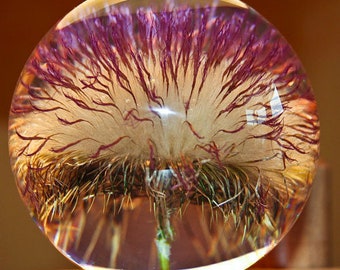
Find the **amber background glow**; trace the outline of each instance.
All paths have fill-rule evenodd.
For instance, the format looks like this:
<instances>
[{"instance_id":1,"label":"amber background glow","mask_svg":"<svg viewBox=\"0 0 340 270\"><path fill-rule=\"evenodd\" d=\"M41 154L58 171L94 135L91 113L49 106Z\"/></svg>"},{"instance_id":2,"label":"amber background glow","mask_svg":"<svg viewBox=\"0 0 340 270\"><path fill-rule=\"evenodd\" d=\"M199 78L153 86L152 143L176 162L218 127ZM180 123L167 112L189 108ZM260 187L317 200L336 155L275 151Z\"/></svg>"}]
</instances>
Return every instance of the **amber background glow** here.
<instances>
[{"instance_id":1,"label":"amber background glow","mask_svg":"<svg viewBox=\"0 0 340 270\"><path fill-rule=\"evenodd\" d=\"M7 117L13 91L24 64L34 47L54 23L82 1L78 0L39 0L27 1L2 1L0 7L0 269L7 270L50 270L74 268L44 237L32 221L19 197L9 166L7 143ZM318 101L322 135L321 144L321 158L329 164L332 180L328 188L329 196L332 200L331 205L331 216L330 220L332 261L332 266L340 266L340 232L339 228L340 220L339 210L340 200L340 75L340 0L244 0L248 4L252 6L277 27L293 47L303 62L313 86L316 97Z\"/></svg>"}]
</instances>

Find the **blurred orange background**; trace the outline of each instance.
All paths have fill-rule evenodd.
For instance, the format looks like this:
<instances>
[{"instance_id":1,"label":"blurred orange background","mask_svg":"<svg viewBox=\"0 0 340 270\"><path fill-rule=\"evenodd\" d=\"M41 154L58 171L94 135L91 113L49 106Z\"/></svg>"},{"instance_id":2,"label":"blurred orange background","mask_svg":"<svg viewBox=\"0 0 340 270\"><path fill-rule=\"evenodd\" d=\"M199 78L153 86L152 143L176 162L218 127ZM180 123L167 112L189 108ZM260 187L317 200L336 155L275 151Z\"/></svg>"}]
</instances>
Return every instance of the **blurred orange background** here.
<instances>
[{"instance_id":1,"label":"blurred orange background","mask_svg":"<svg viewBox=\"0 0 340 270\"><path fill-rule=\"evenodd\" d=\"M19 197L10 171L7 150L7 122L8 112L13 91L22 68L26 60L35 46L43 36L57 21L73 8L83 1L77 0L35 0L33 1L3 1L0 6L0 82L2 83L0 101L0 170L1 174L0 185L0 258L0 269L9 270L50 270L70 268L75 267L64 258L54 248L44 237L33 223ZM291 44L303 62L313 86L318 103L321 122L321 158L328 163L331 171L332 181L327 188L331 203L331 222L329 227L331 231L331 257L333 266L340 266L340 218L338 206L340 205L340 169L340 114L338 108L340 108L340 0L283 0L279 1L267 0L244 0L276 26Z\"/></svg>"}]
</instances>

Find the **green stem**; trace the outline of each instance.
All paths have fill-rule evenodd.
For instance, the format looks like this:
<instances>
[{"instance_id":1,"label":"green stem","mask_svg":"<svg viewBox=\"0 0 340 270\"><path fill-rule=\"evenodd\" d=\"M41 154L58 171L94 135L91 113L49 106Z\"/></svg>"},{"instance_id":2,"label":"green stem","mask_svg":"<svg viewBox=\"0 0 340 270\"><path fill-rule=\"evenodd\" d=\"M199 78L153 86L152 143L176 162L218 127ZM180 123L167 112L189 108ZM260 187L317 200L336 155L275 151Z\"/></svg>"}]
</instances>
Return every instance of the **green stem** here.
<instances>
[{"instance_id":1,"label":"green stem","mask_svg":"<svg viewBox=\"0 0 340 270\"><path fill-rule=\"evenodd\" d=\"M169 270L170 268L170 253L171 245L163 234L162 232L158 231L158 235L156 240L156 244L158 253L158 257L160 265L160 269L163 270Z\"/></svg>"},{"instance_id":2,"label":"green stem","mask_svg":"<svg viewBox=\"0 0 340 270\"><path fill-rule=\"evenodd\" d=\"M167 207L165 198L155 197L155 207L157 219L157 233L155 242L157 247L158 257L161 270L170 270L170 262L171 244L173 240L173 232L171 227L170 216L170 212Z\"/></svg>"},{"instance_id":3,"label":"green stem","mask_svg":"<svg viewBox=\"0 0 340 270\"><path fill-rule=\"evenodd\" d=\"M175 210L177 204L180 200L173 193L170 186L173 175L167 170L154 171L151 175L148 168L146 168L146 182L148 189L148 194L153 200L154 213L157 227L156 232L156 236L155 243L157 248L157 252L160 268L162 270L170 270L170 263L171 245L174 239L174 235L171 224L171 215Z\"/></svg>"}]
</instances>

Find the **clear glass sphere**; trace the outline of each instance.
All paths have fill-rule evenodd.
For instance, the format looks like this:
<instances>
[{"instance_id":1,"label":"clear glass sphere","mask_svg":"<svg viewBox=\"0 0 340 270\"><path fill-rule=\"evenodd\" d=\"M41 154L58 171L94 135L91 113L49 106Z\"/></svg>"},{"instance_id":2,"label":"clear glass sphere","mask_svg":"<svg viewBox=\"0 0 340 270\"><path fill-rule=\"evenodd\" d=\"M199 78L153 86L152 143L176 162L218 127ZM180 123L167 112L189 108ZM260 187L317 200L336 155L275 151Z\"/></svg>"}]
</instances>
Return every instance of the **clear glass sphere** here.
<instances>
[{"instance_id":1,"label":"clear glass sphere","mask_svg":"<svg viewBox=\"0 0 340 270\"><path fill-rule=\"evenodd\" d=\"M273 248L288 231L300 213L310 192L319 146L319 124L314 97L302 65L289 45L276 29L251 8L236 0L214 1L128 1L91 0L83 3L63 18L38 44L22 71L12 101L9 124L9 144L11 164L19 191L34 220L57 249L84 269L179 269L200 267L218 269L245 269Z\"/></svg>"}]
</instances>

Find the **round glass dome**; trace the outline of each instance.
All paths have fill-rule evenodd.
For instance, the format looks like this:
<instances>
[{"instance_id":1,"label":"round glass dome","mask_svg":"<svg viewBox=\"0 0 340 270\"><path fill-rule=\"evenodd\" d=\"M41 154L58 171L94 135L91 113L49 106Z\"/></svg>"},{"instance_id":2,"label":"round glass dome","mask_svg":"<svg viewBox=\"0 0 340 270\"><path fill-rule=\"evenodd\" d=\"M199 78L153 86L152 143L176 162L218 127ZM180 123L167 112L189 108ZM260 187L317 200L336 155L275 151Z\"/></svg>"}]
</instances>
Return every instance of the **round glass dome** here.
<instances>
[{"instance_id":1,"label":"round glass dome","mask_svg":"<svg viewBox=\"0 0 340 270\"><path fill-rule=\"evenodd\" d=\"M11 164L20 194L36 223L58 250L84 269L177 269L219 267L226 269L245 269L273 248L289 230L301 212L310 192L318 154L319 126L315 100L303 67L290 46L277 30L254 10L239 1L117 1L89 0L78 6L51 29L36 47L22 71L12 101L9 123L9 145Z\"/></svg>"}]
</instances>

